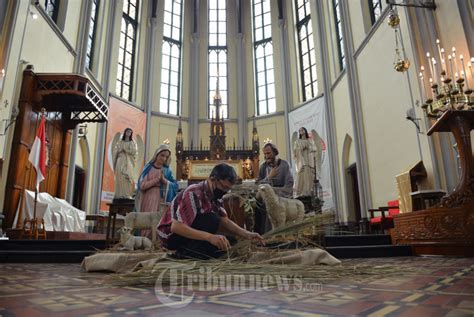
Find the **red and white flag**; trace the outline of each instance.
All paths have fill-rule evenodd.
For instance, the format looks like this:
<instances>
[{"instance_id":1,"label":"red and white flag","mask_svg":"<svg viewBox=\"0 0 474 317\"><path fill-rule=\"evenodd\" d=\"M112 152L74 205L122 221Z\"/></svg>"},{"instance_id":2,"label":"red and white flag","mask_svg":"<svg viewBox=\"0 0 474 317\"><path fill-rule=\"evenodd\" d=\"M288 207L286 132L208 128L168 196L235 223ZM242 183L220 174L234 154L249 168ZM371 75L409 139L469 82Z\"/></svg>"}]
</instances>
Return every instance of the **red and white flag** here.
<instances>
[{"instance_id":1,"label":"red and white flag","mask_svg":"<svg viewBox=\"0 0 474 317\"><path fill-rule=\"evenodd\" d=\"M37 131L36 136L29 155L29 160L35 169L37 174L36 181L36 188L39 192L39 186L41 182L45 179L46 173L46 144L45 123L45 119L44 115L42 115L40 124Z\"/></svg>"}]
</instances>

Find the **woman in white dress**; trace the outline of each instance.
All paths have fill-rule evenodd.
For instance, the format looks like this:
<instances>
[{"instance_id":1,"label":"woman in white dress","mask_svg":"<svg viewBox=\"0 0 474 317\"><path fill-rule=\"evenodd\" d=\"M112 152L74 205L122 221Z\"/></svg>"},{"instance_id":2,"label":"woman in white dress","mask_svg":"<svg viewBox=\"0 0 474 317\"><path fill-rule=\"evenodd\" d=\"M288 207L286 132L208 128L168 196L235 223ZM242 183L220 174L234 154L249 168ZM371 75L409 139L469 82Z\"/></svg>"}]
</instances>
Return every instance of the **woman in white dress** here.
<instances>
[{"instance_id":1,"label":"woman in white dress","mask_svg":"<svg viewBox=\"0 0 474 317\"><path fill-rule=\"evenodd\" d=\"M115 177L115 192L114 199L118 199L131 198L133 194L136 180L135 171L135 166L138 152L136 143L133 139L133 132L131 128L126 128L121 139L115 145L113 153L113 161Z\"/></svg>"},{"instance_id":2,"label":"woman in white dress","mask_svg":"<svg viewBox=\"0 0 474 317\"><path fill-rule=\"evenodd\" d=\"M313 184L315 176L315 168L316 164L315 160L315 156L317 149L312 138L309 138L306 128L302 127L299 130L299 137L294 141L293 150L295 160L296 170L295 193L295 197L311 196L312 194Z\"/></svg>"}]
</instances>

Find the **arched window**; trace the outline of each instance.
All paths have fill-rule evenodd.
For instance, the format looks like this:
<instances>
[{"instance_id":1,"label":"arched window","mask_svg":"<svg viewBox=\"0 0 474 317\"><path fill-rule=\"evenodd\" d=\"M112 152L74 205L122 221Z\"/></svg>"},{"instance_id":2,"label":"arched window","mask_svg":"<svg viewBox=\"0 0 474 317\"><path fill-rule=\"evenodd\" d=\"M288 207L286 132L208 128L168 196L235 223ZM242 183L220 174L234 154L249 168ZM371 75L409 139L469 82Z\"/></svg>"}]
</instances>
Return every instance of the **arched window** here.
<instances>
[{"instance_id":1,"label":"arched window","mask_svg":"<svg viewBox=\"0 0 474 317\"><path fill-rule=\"evenodd\" d=\"M59 4L60 6L59 0L45 0L45 5L44 7L47 14L56 24L58 22Z\"/></svg>"},{"instance_id":2,"label":"arched window","mask_svg":"<svg viewBox=\"0 0 474 317\"><path fill-rule=\"evenodd\" d=\"M217 80L219 80L219 90L221 98L220 118L228 118L228 104L227 57L227 15L226 1L216 0L209 0L208 15L208 25L209 29L208 34L208 81L209 103L209 118L216 114L216 110L213 102L214 98Z\"/></svg>"},{"instance_id":3,"label":"arched window","mask_svg":"<svg viewBox=\"0 0 474 317\"><path fill-rule=\"evenodd\" d=\"M139 5L138 0L124 0L121 26L120 41L118 60L116 92L119 96L130 101L132 100L132 94L134 75L134 69L138 24L138 15Z\"/></svg>"},{"instance_id":4,"label":"arched window","mask_svg":"<svg viewBox=\"0 0 474 317\"><path fill-rule=\"evenodd\" d=\"M183 4L181 0L165 0L164 13L164 26L163 33L162 56L161 71L160 104L159 111L167 114L178 115L180 112L180 96L182 41L182 14Z\"/></svg>"},{"instance_id":5,"label":"arched window","mask_svg":"<svg viewBox=\"0 0 474 317\"><path fill-rule=\"evenodd\" d=\"M96 38L97 28L97 20L98 16L99 0L93 0L91 6L91 13L90 17L91 19L89 27L88 37L87 41L86 62L86 67L92 71L94 55L94 50Z\"/></svg>"},{"instance_id":6,"label":"arched window","mask_svg":"<svg viewBox=\"0 0 474 317\"><path fill-rule=\"evenodd\" d=\"M311 21L310 2L309 0L296 0L296 24L299 53L300 67L300 73L302 85L303 101L311 99L317 96L318 93L317 80L316 59L314 46L313 33Z\"/></svg>"},{"instance_id":7,"label":"arched window","mask_svg":"<svg viewBox=\"0 0 474 317\"><path fill-rule=\"evenodd\" d=\"M381 0L368 0L369 4L369 11L372 25L380 18L382 11L382 7Z\"/></svg>"},{"instance_id":8,"label":"arched window","mask_svg":"<svg viewBox=\"0 0 474 317\"><path fill-rule=\"evenodd\" d=\"M341 16L339 0L332 0L333 4L333 10L335 26L336 35L337 47L337 58L340 69L342 71L345 67L345 52L343 42L342 27L341 20Z\"/></svg>"},{"instance_id":9,"label":"arched window","mask_svg":"<svg viewBox=\"0 0 474 317\"><path fill-rule=\"evenodd\" d=\"M254 53L256 96L256 111L257 115L261 115L276 112L275 86L273 58L273 48L271 32L271 16L270 1L264 0L253 0L252 4L253 12L253 39Z\"/></svg>"}]
</instances>

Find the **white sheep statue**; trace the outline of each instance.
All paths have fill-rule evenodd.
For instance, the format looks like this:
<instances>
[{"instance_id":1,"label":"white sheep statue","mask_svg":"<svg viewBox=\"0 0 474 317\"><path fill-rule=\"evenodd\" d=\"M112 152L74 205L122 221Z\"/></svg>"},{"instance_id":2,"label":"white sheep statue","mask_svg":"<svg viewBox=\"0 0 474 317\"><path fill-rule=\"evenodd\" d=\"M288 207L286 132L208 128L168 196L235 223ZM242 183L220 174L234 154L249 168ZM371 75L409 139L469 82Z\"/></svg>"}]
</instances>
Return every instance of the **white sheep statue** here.
<instances>
[{"instance_id":1,"label":"white sheep statue","mask_svg":"<svg viewBox=\"0 0 474 317\"><path fill-rule=\"evenodd\" d=\"M124 226L133 229L151 229L152 235L152 242L155 243L157 238L157 227L160 221L162 213L160 212L129 212L125 217Z\"/></svg>"},{"instance_id":2,"label":"white sheep statue","mask_svg":"<svg viewBox=\"0 0 474 317\"><path fill-rule=\"evenodd\" d=\"M130 251L142 249L144 250L148 250L152 249L153 245L150 239L146 237L139 236L135 236L131 234L132 228L124 226L117 231L120 235L120 239L119 243L122 247L121 250L130 250Z\"/></svg>"},{"instance_id":3,"label":"white sheep statue","mask_svg":"<svg viewBox=\"0 0 474 317\"><path fill-rule=\"evenodd\" d=\"M274 191L272 187L268 184L262 184L258 186L258 191L263 199L266 207L267 212L269 216L273 229L280 227L289 222L303 219L305 211L304 205L300 200L281 197L277 196Z\"/></svg>"}]
</instances>

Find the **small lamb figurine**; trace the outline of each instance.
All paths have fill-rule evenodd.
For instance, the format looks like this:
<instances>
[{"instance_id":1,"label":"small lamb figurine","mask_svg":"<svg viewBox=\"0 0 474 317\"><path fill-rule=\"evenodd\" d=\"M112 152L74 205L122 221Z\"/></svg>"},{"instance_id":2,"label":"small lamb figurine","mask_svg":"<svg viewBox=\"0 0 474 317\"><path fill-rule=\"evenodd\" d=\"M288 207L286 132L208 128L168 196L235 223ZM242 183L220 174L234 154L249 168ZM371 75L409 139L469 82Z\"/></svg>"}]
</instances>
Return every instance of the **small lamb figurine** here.
<instances>
[{"instance_id":1,"label":"small lamb figurine","mask_svg":"<svg viewBox=\"0 0 474 317\"><path fill-rule=\"evenodd\" d=\"M119 243L122 247L121 250L130 250L130 251L142 249L145 250L150 250L153 245L150 239L146 237L139 236L135 236L131 234L132 229L124 226L118 230L120 235L120 239Z\"/></svg>"}]
</instances>

